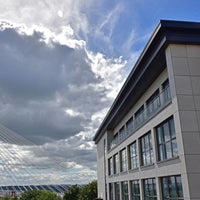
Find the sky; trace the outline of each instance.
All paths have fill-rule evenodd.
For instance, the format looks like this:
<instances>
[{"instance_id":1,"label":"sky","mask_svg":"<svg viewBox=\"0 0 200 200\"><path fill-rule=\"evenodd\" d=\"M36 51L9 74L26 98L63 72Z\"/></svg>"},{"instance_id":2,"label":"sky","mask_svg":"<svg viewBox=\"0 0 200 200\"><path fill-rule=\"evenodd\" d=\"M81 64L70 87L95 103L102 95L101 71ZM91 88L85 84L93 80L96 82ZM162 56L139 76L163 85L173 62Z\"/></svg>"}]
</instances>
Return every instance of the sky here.
<instances>
[{"instance_id":1,"label":"sky","mask_svg":"<svg viewBox=\"0 0 200 200\"><path fill-rule=\"evenodd\" d=\"M26 0L0 0L0 123L9 129L0 134L2 139L1 150L0 174L1 176L0 185L6 184L39 183L45 184L52 183L64 183L68 184L87 183L96 179L96 148L93 139L95 133L127 77L145 46L150 36L161 19L192 21L200 22L200 1L196 0L113 0L109 1L105 0L42 0L38 1Z\"/></svg>"}]
</instances>

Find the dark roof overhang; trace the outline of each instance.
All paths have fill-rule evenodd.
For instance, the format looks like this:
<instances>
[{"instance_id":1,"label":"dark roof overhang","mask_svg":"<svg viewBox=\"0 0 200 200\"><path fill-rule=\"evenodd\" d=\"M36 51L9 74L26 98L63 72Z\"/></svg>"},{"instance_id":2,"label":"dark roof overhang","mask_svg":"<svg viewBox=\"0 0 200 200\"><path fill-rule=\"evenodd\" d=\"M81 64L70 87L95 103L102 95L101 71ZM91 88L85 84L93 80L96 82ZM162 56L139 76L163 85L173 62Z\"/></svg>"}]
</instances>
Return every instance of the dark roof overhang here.
<instances>
[{"instance_id":1,"label":"dark roof overhang","mask_svg":"<svg viewBox=\"0 0 200 200\"><path fill-rule=\"evenodd\" d=\"M187 22L179 21L161 20L148 42L128 77L119 93L107 114L96 133L93 139L96 144L102 136L106 130L112 130L117 125L133 106L142 95L149 86L155 79L164 69L166 67L165 50L168 44L200 44L200 22Z\"/></svg>"}]
</instances>

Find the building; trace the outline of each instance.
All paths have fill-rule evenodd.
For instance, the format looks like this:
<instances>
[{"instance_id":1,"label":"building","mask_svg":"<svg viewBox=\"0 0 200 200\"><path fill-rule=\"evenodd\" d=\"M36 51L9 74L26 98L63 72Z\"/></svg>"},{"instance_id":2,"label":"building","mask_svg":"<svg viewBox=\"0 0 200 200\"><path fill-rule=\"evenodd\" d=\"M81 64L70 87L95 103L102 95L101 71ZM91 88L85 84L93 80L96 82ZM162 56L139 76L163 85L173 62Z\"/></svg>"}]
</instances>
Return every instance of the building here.
<instances>
[{"instance_id":1,"label":"building","mask_svg":"<svg viewBox=\"0 0 200 200\"><path fill-rule=\"evenodd\" d=\"M97 145L97 162L98 192L99 198L106 200L177 200L200 200L200 23L162 20L158 25L114 102L95 135L94 140Z\"/></svg>"}]
</instances>

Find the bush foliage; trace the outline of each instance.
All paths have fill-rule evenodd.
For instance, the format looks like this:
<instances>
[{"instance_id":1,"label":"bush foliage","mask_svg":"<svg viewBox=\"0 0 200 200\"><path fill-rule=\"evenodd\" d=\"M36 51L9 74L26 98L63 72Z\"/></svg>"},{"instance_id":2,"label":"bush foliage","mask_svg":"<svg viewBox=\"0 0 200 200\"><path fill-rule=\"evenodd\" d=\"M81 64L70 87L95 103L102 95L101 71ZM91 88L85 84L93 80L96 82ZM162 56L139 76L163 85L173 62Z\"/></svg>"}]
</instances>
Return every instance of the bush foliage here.
<instances>
[{"instance_id":1,"label":"bush foliage","mask_svg":"<svg viewBox=\"0 0 200 200\"><path fill-rule=\"evenodd\" d=\"M83 186L73 185L66 191L63 197L63 200L95 200L97 196L97 181L92 181L92 182L88 184ZM15 197L5 196L1 198L0 199L1 200L62 200L62 198L58 196L54 193L50 191L44 190L32 190L22 193L21 197Z\"/></svg>"},{"instance_id":2,"label":"bush foliage","mask_svg":"<svg viewBox=\"0 0 200 200\"><path fill-rule=\"evenodd\" d=\"M94 181L82 187L80 187L76 185L71 186L65 193L64 198L63 196L63 200L95 200L97 196L97 181Z\"/></svg>"}]
</instances>

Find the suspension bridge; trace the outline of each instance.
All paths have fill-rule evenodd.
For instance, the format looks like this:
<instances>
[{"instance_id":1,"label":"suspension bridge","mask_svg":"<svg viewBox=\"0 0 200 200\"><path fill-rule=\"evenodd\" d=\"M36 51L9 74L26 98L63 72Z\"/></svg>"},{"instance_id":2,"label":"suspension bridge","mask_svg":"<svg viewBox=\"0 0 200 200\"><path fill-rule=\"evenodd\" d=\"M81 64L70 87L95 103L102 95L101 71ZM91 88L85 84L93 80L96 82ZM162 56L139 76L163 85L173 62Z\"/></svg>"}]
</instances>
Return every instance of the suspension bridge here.
<instances>
[{"instance_id":1,"label":"suspension bridge","mask_svg":"<svg viewBox=\"0 0 200 200\"><path fill-rule=\"evenodd\" d=\"M58 194L63 194L67 189L70 186L65 184L56 185L54 181L51 177L55 172L57 168L58 169L62 168L62 165L59 165L60 161L55 160L53 166L48 166L48 164L44 165L45 164L40 164L39 160L37 160L30 155L33 155L32 149L38 149L38 146L17 133L0 124L0 197L6 194L13 195L18 195L25 191L30 190L49 190L54 192ZM62 169L64 173L66 169ZM44 179L45 176L49 176ZM48 183L46 182L48 177Z\"/></svg>"}]
</instances>

